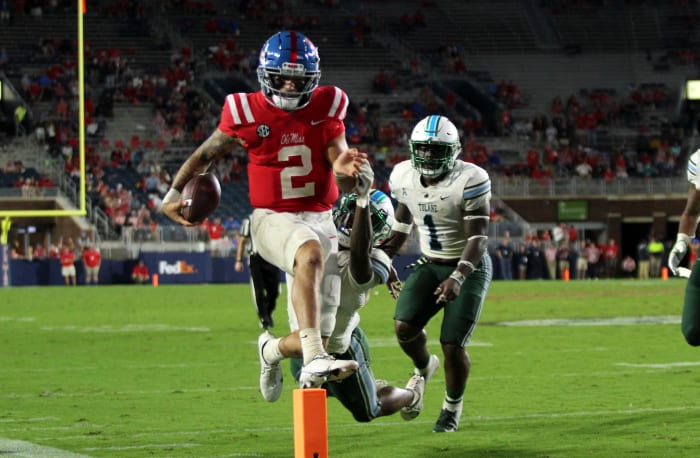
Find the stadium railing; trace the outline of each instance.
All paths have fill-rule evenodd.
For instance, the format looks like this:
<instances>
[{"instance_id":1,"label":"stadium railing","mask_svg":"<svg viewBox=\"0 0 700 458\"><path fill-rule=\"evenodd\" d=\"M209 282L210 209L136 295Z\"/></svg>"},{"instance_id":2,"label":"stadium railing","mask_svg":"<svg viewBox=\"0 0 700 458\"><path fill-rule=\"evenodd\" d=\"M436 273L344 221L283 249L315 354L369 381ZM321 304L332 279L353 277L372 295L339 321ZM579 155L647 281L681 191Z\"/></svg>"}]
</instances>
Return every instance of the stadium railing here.
<instances>
[{"instance_id":1,"label":"stadium railing","mask_svg":"<svg viewBox=\"0 0 700 458\"><path fill-rule=\"evenodd\" d=\"M506 178L499 176L491 176L493 194L501 198L517 197L521 198L534 197L551 197L574 196L579 197L609 195L632 195L687 194L688 182L682 177L653 178L637 178L617 179L610 181L598 179L584 179L576 177L555 178L546 180L537 180L525 177Z\"/></svg>"}]
</instances>

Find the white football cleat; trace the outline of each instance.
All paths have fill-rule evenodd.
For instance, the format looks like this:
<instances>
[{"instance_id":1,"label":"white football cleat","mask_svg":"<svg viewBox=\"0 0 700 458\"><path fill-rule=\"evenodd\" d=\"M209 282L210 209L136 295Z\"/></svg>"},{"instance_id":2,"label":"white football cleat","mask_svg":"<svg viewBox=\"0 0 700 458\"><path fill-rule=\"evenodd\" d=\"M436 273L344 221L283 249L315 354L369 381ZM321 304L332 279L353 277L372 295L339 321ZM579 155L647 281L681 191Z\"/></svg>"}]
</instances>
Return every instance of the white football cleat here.
<instances>
[{"instance_id":1,"label":"white football cleat","mask_svg":"<svg viewBox=\"0 0 700 458\"><path fill-rule=\"evenodd\" d=\"M283 379L282 370L279 363L269 364L265 361L263 354L263 347L275 337L267 331L266 331L258 337L258 345L259 357L261 368L259 384L261 393L264 399L269 402L274 402L280 398L283 386Z\"/></svg>"},{"instance_id":2,"label":"white football cleat","mask_svg":"<svg viewBox=\"0 0 700 458\"><path fill-rule=\"evenodd\" d=\"M359 367L358 363L353 360L337 360L333 357L327 354L320 354L313 359L310 363L302 367L299 379L301 388L317 388L323 385L327 381L338 381L343 380L353 374Z\"/></svg>"},{"instance_id":3,"label":"white football cleat","mask_svg":"<svg viewBox=\"0 0 700 458\"><path fill-rule=\"evenodd\" d=\"M426 384L433 375L438 368L440 364L438 356L433 353L430 357L428 365L423 369L421 370L417 368L414 369L414 375L420 375L424 377Z\"/></svg>"},{"instance_id":4,"label":"white football cleat","mask_svg":"<svg viewBox=\"0 0 700 458\"><path fill-rule=\"evenodd\" d=\"M414 374L409 380L406 386L406 389L414 393L414 400L412 404L401 408L400 413L401 417L405 420L411 420L416 418L422 410L423 406L423 397L425 386L425 378L420 375Z\"/></svg>"}]
</instances>

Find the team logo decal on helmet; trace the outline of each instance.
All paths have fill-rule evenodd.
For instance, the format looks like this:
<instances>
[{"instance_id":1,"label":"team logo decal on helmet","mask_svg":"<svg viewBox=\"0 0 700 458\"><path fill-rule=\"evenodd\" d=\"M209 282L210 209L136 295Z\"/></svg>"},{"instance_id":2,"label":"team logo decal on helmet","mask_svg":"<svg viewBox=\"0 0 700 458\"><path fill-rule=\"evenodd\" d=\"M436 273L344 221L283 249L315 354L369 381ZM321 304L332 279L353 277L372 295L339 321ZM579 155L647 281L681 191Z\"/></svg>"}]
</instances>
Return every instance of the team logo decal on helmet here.
<instances>
[{"instance_id":1,"label":"team logo decal on helmet","mask_svg":"<svg viewBox=\"0 0 700 458\"><path fill-rule=\"evenodd\" d=\"M423 176L430 178L438 177L452 170L456 160L461 152L461 143L458 130L450 120L443 116L431 115L421 120L413 129L409 142L409 149L411 156L412 166Z\"/></svg>"},{"instance_id":2,"label":"team logo decal on helmet","mask_svg":"<svg viewBox=\"0 0 700 458\"><path fill-rule=\"evenodd\" d=\"M394 209L390 199L385 193L376 189L370 190L370 214L373 231L373 246L379 245L388 237L394 222ZM343 196L336 205L333 210L333 216L334 222L338 230L338 240L340 245L346 247L350 247L350 239L357 197L357 193L351 193Z\"/></svg>"},{"instance_id":3,"label":"team logo decal on helmet","mask_svg":"<svg viewBox=\"0 0 700 458\"><path fill-rule=\"evenodd\" d=\"M264 44L260 54L257 75L263 93L269 102L281 109L289 111L301 108L308 103L314 90L318 87L321 73L319 64L320 60L316 46L304 35L295 31L283 31L272 36ZM286 83L291 81L291 85Z\"/></svg>"}]
</instances>

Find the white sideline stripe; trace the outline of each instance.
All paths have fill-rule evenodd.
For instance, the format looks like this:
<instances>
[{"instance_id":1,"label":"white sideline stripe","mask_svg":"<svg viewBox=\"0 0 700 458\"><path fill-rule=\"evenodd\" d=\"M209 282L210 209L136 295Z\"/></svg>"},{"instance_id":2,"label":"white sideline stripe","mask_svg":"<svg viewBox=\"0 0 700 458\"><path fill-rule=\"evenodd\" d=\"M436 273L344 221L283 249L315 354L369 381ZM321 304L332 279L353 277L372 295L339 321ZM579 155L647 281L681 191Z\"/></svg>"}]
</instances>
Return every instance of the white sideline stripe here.
<instances>
[{"instance_id":1,"label":"white sideline stripe","mask_svg":"<svg viewBox=\"0 0 700 458\"><path fill-rule=\"evenodd\" d=\"M45 397L67 398L78 397L95 397L119 395L127 395L136 394L140 395L147 394L199 393L222 392L229 392L244 391L259 390L259 386L242 386L238 387L207 388L181 389L176 388L168 390L138 390L116 391L93 393L84 393L44 392L39 395L35 393L8 393L0 395L0 399L28 398Z\"/></svg>"},{"instance_id":2,"label":"white sideline stripe","mask_svg":"<svg viewBox=\"0 0 700 458\"><path fill-rule=\"evenodd\" d=\"M687 362L665 363L658 363L654 364L652 363L645 364L629 363L621 362L616 364L617 366L630 367L648 368L659 369L665 369L670 368L681 367L700 366L700 361L695 361L693 362Z\"/></svg>"},{"instance_id":3,"label":"white sideline stripe","mask_svg":"<svg viewBox=\"0 0 700 458\"><path fill-rule=\"evenodd\" d=\"M0 452L3 457L20 457L43 458L90 458L89 456L66 451L50 447L42 446L28 442L4 438L0 437Z\"/></svg>"},{"instance_id":4,"label":"white sideline stripe","mask_svg":"<svg viewBox=\"0 0 700 458\"><path fill-rule=\"evenodd\" d=\"M700 406L680 406L678 407L656 408L623 409L619 410L585 411L558 413L538 413L519 415L492 417L480 416L472 417L468 417L466 421L498 421L509 420L532 419L550 419L574 417L616 416L621 415L633 415L649 413L667 413L700 410Z\"/></svg>"},{"instance_id":5,"label":"white sideline stripe","mask_svg":"<svg viewBox=\"0 0 700 458\"><path fill-rule=\"evenodd\" d=\"M97 447L87 447L82 449L88 451L112 451L135 450L140 449L163 448L185 448L198 447L202 444L182 443L175 443L171 444L148 444L136 446L119 446Z\"/></svg>"},{"instance_id":6,"label":"white sideline stripe","mask_svg":"<svg viewBox=\"0 0 700 458\"><path fill-rule=\"evenodd\" d=\"M35 317L18 317L4 316L0 316L0 322L14 321L17 322L31 322L35 321Z\"/></svg>"},{"instance_id":7,"label":"white sideline stripe","mask_svg":"<svg viewBox=\"0 0 700 458\"><path fill-rule=\"evenodd\" d=\"M106 370L112 370L117 366L78 366L74 367L66 366L52 368L46 367L26 369L22 368L3 368L3 372L20 372L24 373L29 372L76 372L83 371ZM176 368L189 369L201 367L220 366L220 363L192 364L179 363L177 364L161 364L139 365L133 365L121 366L121 368L129 370L136 370L145 369L149 370L154 369L169 369Z\"/></svg>"},{"instance_id":8,"label":"white sideline stripe","mask_svg":"<svg viewBox=\"0 0 700 458\"><path fill-rule=\"evenodd\" d=\"M666 316L650 316L628 317L592 318L568 319L550 319L532 320L504 321L489 323L485 323L485 325L500 326L523 327L567 326L609 326L632 325L673 324L681 324L681 317L676 315L668 315Z\"/></svg>"},{"instance_id":9,"label":"white sideline stripe","mask_svg":"<svg viewBox=\"0 0 700 458\"><path fill-rule=\"evenodd\" d=\"M370 348L386 348L397 347L398 345L396 338L376 339L368 338ZM470 347L491 347L494 345L488 342L470 341L468 345ZM440 345L439 339L428 339L428 345ZM254 343L257 345L257 342Z\"/></svg>"},{"instance_id":10,"label":"white sideline stripe","mask_svg":"<svg viewBox=\"0 0 700 458\"><path fill-rule=\"evenodd\" d=\"M491 422L521 420L569 418L584 417L615 416L634 415L650 413L669 413L689 411L700 411L700 405L684 406L661 408L647 408L612 410L568 412L558 413L534 413L518 415L488 416L482 416L462 417L462 424L469 422ZM186 435L187 436L218 434L233 434L242 432L251 433L291 431L293 426L271 426L262 428L205 429L193 431L151 432L145 432L132 435L129 437L150 437L154 438ZM361 423L354 422L333 424L334 428L354 427L365 428L373 427L378 428L395 426L404 427L406 421L380 421L382 422ZM61 440L88 440L95 439L82 435L36 439L40 440L50 440L54 442ZM412 423L432 425L434 420L422 419L412 420ZM107 448L85 448L82 450L104 450L115 449L112 447ZM229 456L259 456L257 455L235 454Z\"/></svg>"},{"instance_id":11,"label":"white sideline stripe","mask_svg":"<svg viewBox=\"0 0 700 458\"><path fill-rule=\"evenodd\" d=\"M368 339L370 348L391 348L399 346L396 338L374 339L370 338ZM468 345L470 347L493 347L493 343L487 342L474 341L470 341ZM439 339L428 339L428 345L435 346L439 346L440 344ZM257 346L257 341L248 341L249 344Z\"/></svg>"},{"instance_id":12,"label":"white sideline stripe","mask_svg":"<svg viewBox=\"0 0 700 458\"><path fill-rule=\"evenodd\" d=\"M587 376L611 376L636 375L643 373L657 373L657 369L670 368L674 366L683 367L700 365L700 362L637 365L622 362L613 364L617 366L644 369L649 369L644 371L626 370L610 371L580 372L521 375L516 376L508 375L490 375L486 376L474 375L469 379L481 381L550 378L575 378ZM168 390L131 390L85 393L45 392L41 396L63 398L83 397L81 398L121 395L140 395L149 394L156 395L178 393L201 393L222 392L259 391L259 386L238 386L236 387L202 388L176 388ZM0 399L10 399L37 398L37 393L6 393L0 395ZM0 430L11 431L25 431L25 429L1 429Z\"/></svg>"},{"instance_id":13,"label":"white sideline stripe","mask_svg":"<svg viewBox=\"0 0 700 458\"><path fill-rule=\"evenodd\" d=\"M537 413L518 415L490 416L474 416L470 417L462 416L461 424L465 424L469 422L491 422L520 420L569 418L582 417L616 416L633 415L651 413L670 413L688 411L696 411L700 410L700 405L695 406L685 406L662 408L647 408L612 410L568 412L560 413ZM358 423L348 423L333 425L340 427L383 427L392 426L405 427L405 421L382 421L384 422ZM267 428L249 428L236 431L255 432L282 431L294 429L291 427L269 427ZM434 421L426 419L413 420L411 424L421 424L432 425Z\"/></svg>"},{"instance_id":14,"label":"white sideline stripe","mask_svg":"<svg viewBox=\"0 0 700 458\"><path fill-rule=\"evenodd\" d=\"M242 457L260 457L265 455L254 453L233 453L235 454L219 455L212 457L213 458L223 458Z\"/></svg>"},{"instance_id":15,"label":"white sideline stripe","mask_svg":"<svg viewBox=\"0 0 700 458\"><path fill-rule=\"evenodd\" d=\"M2 369L4 373L11 372L20 372L24 373L33 372L77 372L84 371L107 370L113 370L117 366L77 366L75 367L65 366L59 367L43 367L26 369L22 368L4 368ZM148 370L157 369L170 369L174 368L189 369L203 367L220 366L220 363L192 364L179 363L177 364L162 364L136 365L120 366L124 369L131 370L139 370L144 369Z\"/></svg>"},{"instance_id":16,"label":"white sideline stripe","mask_svg":"<svg viewBox=\"0 0 700 458\"><path fill-rule=\"evenodd\" d=\"M175 331L200 332L210 332L210 328L206 327L175 326L163 324L127 324L122 326L103 325L101 326L79 326L75 325L57 326L44 326L39 329L46 331L73 331L83 333L110 333L133 332L152 332Z\"/></svg>"},{"instance_id":17,"label":"white sideline stripe","mask_svg":"<svg viewBox=\"0 0 700 458\"><path fill-rule=\"evenodd\" d=\"M0 419L0 423L18 423L31 422L52 421L56 421L60 419L57 417L50 416L48 417L40 417L24 419L14 419L10 418L4 419Z\"/></svg>"}]
</instances>

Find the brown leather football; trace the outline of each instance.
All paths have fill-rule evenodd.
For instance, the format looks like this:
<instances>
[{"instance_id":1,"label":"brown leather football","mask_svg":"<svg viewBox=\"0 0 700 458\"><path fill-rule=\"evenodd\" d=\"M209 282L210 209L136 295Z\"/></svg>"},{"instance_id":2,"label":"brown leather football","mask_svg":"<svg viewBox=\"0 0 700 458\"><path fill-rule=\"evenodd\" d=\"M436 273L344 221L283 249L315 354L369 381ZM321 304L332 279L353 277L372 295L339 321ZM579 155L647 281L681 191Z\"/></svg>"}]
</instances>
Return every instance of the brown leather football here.
<instances>
[{"instance_id":1,"label":"brown leather football","mask_svg":"<svg viewBox=\"0 0 700 458\"><path fill-rule=\"evenodd\" d=\"M221 188L218 180L213 173L203 173L195 176L188 181L181 192L180 200L186 202L186 205L181 208L181 215L188 221L194 223L202 222L215 211L220 202L221 196Z\"/></svg>"}]
</instances>

